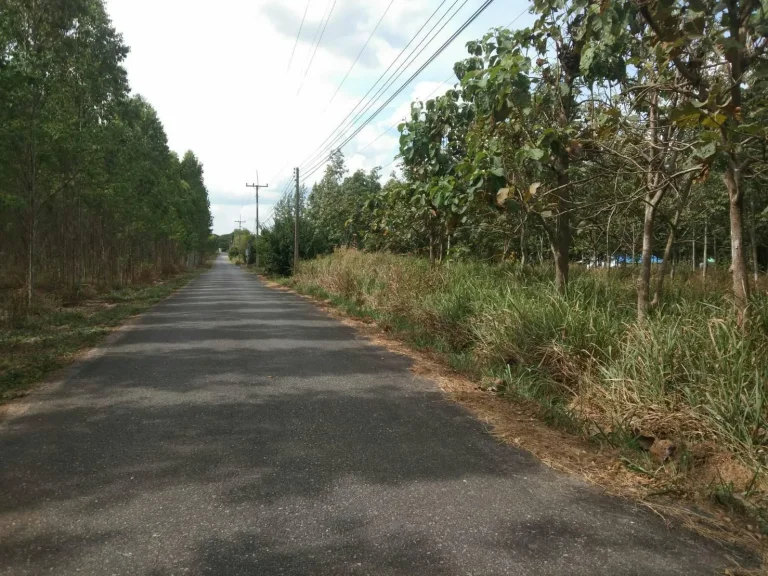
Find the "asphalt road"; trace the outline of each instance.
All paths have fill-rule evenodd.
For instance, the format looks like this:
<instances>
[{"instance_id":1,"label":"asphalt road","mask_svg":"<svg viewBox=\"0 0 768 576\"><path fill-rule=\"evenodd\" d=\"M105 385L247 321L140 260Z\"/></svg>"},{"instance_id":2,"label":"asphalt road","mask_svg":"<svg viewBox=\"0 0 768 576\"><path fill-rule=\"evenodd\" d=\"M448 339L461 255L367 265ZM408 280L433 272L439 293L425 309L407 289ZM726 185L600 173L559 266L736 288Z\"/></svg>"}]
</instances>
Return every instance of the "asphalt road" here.
<instances>
[{"instance_id":1,"label":"asphalt road","mask_svg":"<svg viewBox=\"0 0 768 576\"><path fill-rule=\"evenodd\" d=\"M0 575L75 574L106 575L365 575L631 575L714 574L727 565L725 550L682 531L669 531L657 516L544 467L526 452L496 443L463 409L444 400L434 386L408 372L409 361L356 338L352 330L333 320L296 295L269 290L246 273L220 259L208 272L150 311L110 343L100 355L80 364L62 385L35 393L0 424Z\"/></svg>"}]
</instances>

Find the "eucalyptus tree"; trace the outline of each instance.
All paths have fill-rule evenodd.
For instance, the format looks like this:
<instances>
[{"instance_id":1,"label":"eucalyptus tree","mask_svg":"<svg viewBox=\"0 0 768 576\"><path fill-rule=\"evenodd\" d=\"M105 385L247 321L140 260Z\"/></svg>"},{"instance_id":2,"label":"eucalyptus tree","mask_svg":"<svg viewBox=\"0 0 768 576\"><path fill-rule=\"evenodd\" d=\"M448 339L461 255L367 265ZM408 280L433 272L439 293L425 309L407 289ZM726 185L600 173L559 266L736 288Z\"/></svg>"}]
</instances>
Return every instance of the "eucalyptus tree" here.
<instances>
[{"instance_id":1,"label":"eucalyptus tree","mask_svg":"<svg viewBox=\"0 0 768 576\"><path fill-rule=\"evenodd\" d=\"M0 137L3 153L0 162L0 186L18 211L24 230L27 301L31 304L33 293L35 255L39 216L47 203L78 180L89 164L98 161L101 124L112 115L111 107L127 92L126 74L121 64L128 51L111 25L101 2L82 0L67 2L48 0L29 2L22 0L4 0L0 30L0 92L3 104L0 108Z\"/></svg>"}]
</instances>

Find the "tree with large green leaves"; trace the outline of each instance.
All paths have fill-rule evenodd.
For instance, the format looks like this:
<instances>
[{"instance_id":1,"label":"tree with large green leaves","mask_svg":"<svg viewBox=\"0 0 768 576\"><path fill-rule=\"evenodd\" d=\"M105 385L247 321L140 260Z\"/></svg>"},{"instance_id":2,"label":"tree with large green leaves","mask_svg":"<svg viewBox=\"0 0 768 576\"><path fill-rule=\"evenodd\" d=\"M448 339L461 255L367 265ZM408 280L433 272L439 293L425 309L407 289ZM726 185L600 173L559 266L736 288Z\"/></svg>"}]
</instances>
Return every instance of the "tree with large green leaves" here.
<instances>
[{"instance_id":1,"label":"tree with large green leaves","mask_svg":"<svg viewBox=\"0 0 768 576\"><path fill-rule=\"evenodd\" d=\"M495 196L499 204L523 209L536 216L548 236L555 261L556 283L559 290L565 292L568 280L575 184L595 177L587 172L597 128L584 120L591 111L596 119L594 102L588 91L592 84L621 78L625 71L622 46L626 14L622 6L585 0L574 2L539 0L533 6L539 18L532 27L514 32L496 28L479 41L468 43L469 58L454 67L462 83L464 99L476 107L475 133L470 142L471 151L465 171L473 187Z\"/></svg>"}]
</instances>

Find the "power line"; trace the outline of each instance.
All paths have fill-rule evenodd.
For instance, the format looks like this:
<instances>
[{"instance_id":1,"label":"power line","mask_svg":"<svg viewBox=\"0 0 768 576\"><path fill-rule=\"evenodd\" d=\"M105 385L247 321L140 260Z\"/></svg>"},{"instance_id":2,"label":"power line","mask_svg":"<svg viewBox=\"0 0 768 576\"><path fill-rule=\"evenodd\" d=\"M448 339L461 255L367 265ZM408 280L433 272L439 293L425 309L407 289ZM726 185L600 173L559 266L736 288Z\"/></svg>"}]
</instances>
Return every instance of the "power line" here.
<instances>
[{"instance_id":1,"label":"power line","mask_svg":"<svg viewBox=\"0 0 768 576\"><path fill-rule=\"evenodd\" d=\"M395 0L390 0L390 2L383 13L363 46L357 55L354 61L347 72L326 106L325 111L328 107L335 98L341 88L358 61L360 57L373 37L378 28L393 4Z\"/></svg>"},{"instance_id":2,"label":"power line","mask_svg":"<svg viewBox=\"0 0 768 576\"><path fill-rule=\"evenodd\" d=\"M304 82L310 69L316 53L322 41L323 36L336 4L337 0L333 0L333 3L326 19L324 14L325 22L322 28L322 31L315 47L310 58L309 63L302 79L301 83L297 92L297 96L301 91ZM321 22L322 25L322 19Z\"/></svg>"},{"instance_id":3,"label":"power line","mask_svg":"<svg viewBox=\"0 0 768 576\"><path fill-rule=\"evenodd\" d=\"M322 157L353 129L355 125L377 102L378 98L384 94L402 75L434 40L467 3L469 0L465 0L427 41L427 38L460 0L454 0L450 7L433 25L425 36L396 69L389 78L376 92L356 115L332 140L325 148L316 152L307 164L312 165Z\"/></svg>"},{"instance_id":4,"label":"power line","mask_svg":"<svg viewBox=\"0 0 768 576\"><path fill-rule=\"evenodd\" d=\"M386 129L373 140L355 152L357 154L361 153L376 142L387 133L394 128L399 124L400 124L401 120L397 120L394 124L390 126ZM453 72L448 78L435 88L425 99L427 100L433 96L436 92L446 85L453 75Z\"/></svg>"},{"instance_id":5,"label":"power line","mask_svg":"<svg viewBox=\"0 0 768 576\"><path fill-rule=\"evenodd\" d=\"M429 57L425 63L405 82L370 116L340 145L336 148L341 149L352 139L369 123L398 95L430 64L452 43L455 38L469 26L486 9L492 4L494 0L486 0L469 19L462 24L457 31L453 33L433 55ZM304 175L305 179L312 175L314 172L325 164L325 159L318 164L310 168Z\"/></svg>"},{"instance_id":6,"label":"power line","mask_svg":"<svg viewBox=\"0 0 768 576\"><path fill-rule=\"evenodd\" d=\"M495 0L487 0L462 26L434 55L407 81L370 117L348 138L342 144L335 149L339 150L342 148L352 139L395 97L432 61L473 21ZM324 165L327 159L324 159L307 170L310 170L304 175L305 179L315 173L318 169ZM514 18L504 27L508 28L511 26L529 10L527 6ZM451 74L446 80L427 97L427 99L433 95L438 90L450 80ZM384 168L394 163L395 159L386 166ZM373 142L370 142L366 147L370 146ZM376 140L384 135L382 133ZM388 128L385 132L392 128Z\"/></svg>"},{"instance_id":7,"label":"power line","mask_svg":"<svg viewBox=\"0 0 768 576\"><path fill-rule=\"evenodd\" d=\"M296 39L289 61L287 71L289 71L295 52L303 27L311 0L308 0L305 9L301 22L300 27L297 34Z\"/></svg>"},{"instance_id":8,"label":"power line","mask_svg":"<svg viewBox=\"0 0 768 576\"><path fill-rule=\"evenodd\" d=\"M421 33L430 21L448 0L442 0L440 4L427 19L421 27L383 73L380 76L367 92L356 104L350 111L344 119L340 122L339 126L343 125L355 112L360 105L370 94L387 74L389 71ZM335 134L339 127L336 127L331 133L320 145L318 150L323 148L326 144ZM309 155L301 164L305 164L310 158L314 158L316 151ZM454 0L454 3L459 0Z\"/></svg>"}]
</instances>

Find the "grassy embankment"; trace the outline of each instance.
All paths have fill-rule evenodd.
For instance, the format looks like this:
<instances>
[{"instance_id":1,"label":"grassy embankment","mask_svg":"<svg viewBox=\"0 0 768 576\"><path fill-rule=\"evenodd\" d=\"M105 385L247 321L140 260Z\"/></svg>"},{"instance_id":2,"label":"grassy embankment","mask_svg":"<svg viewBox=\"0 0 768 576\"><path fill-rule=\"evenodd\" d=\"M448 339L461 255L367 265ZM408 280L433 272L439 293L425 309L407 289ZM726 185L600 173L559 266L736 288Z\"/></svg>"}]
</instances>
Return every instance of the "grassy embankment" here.
<instances>
[{"instance_id":1,"label":"grassy embankment","mask_svg":"<svg viewBox=\"0 0 768 576\"><path fill-rule=\"evenodd\" d=\"M53 371L73 361L80 352L97 344L102 338L128 318L138 314L165 298L188 282L207 267L203 266L155 280L114 289L99 290L90 286L83 289L76 299L63 297L54 291L39 291L36 295L36 303L31 312L18 313L18 302L24 296L20 290L6 290L2 296L0 320L0 403L23 394L33 384L40 381Z\"/></svg>"},{"instance_id":2,"label":"grassy embankment","mask_svg":"<svg viewBox=\"0 0 768 576\"><path fill-rule=\"evenodd\" d=\"M765 400L768 370L768 301L764 285L754 299L754 324L745 338L734 325L728 295L729 276L725 270L711 270L706 281L688 271L668 280L665 302L642 327L635 320L634 268L588 271L574 267L567 297L555 294L551 270L455 261L431 268L423 258L343 250L331 256L302 263L298 276L285 282L303 293L327 299L352 316L373 318L379 325L418 348L439 352L451 367L485 383L503 397L522 398L535 403L546 422L618 449L625 466L683 490L694 487L730 506L744 507L764 532L768 532L763 480L768 446L768 404ZM677 448L671 460L660 467L638 435L673 441Z\"/></svg>"}]
</instances>

